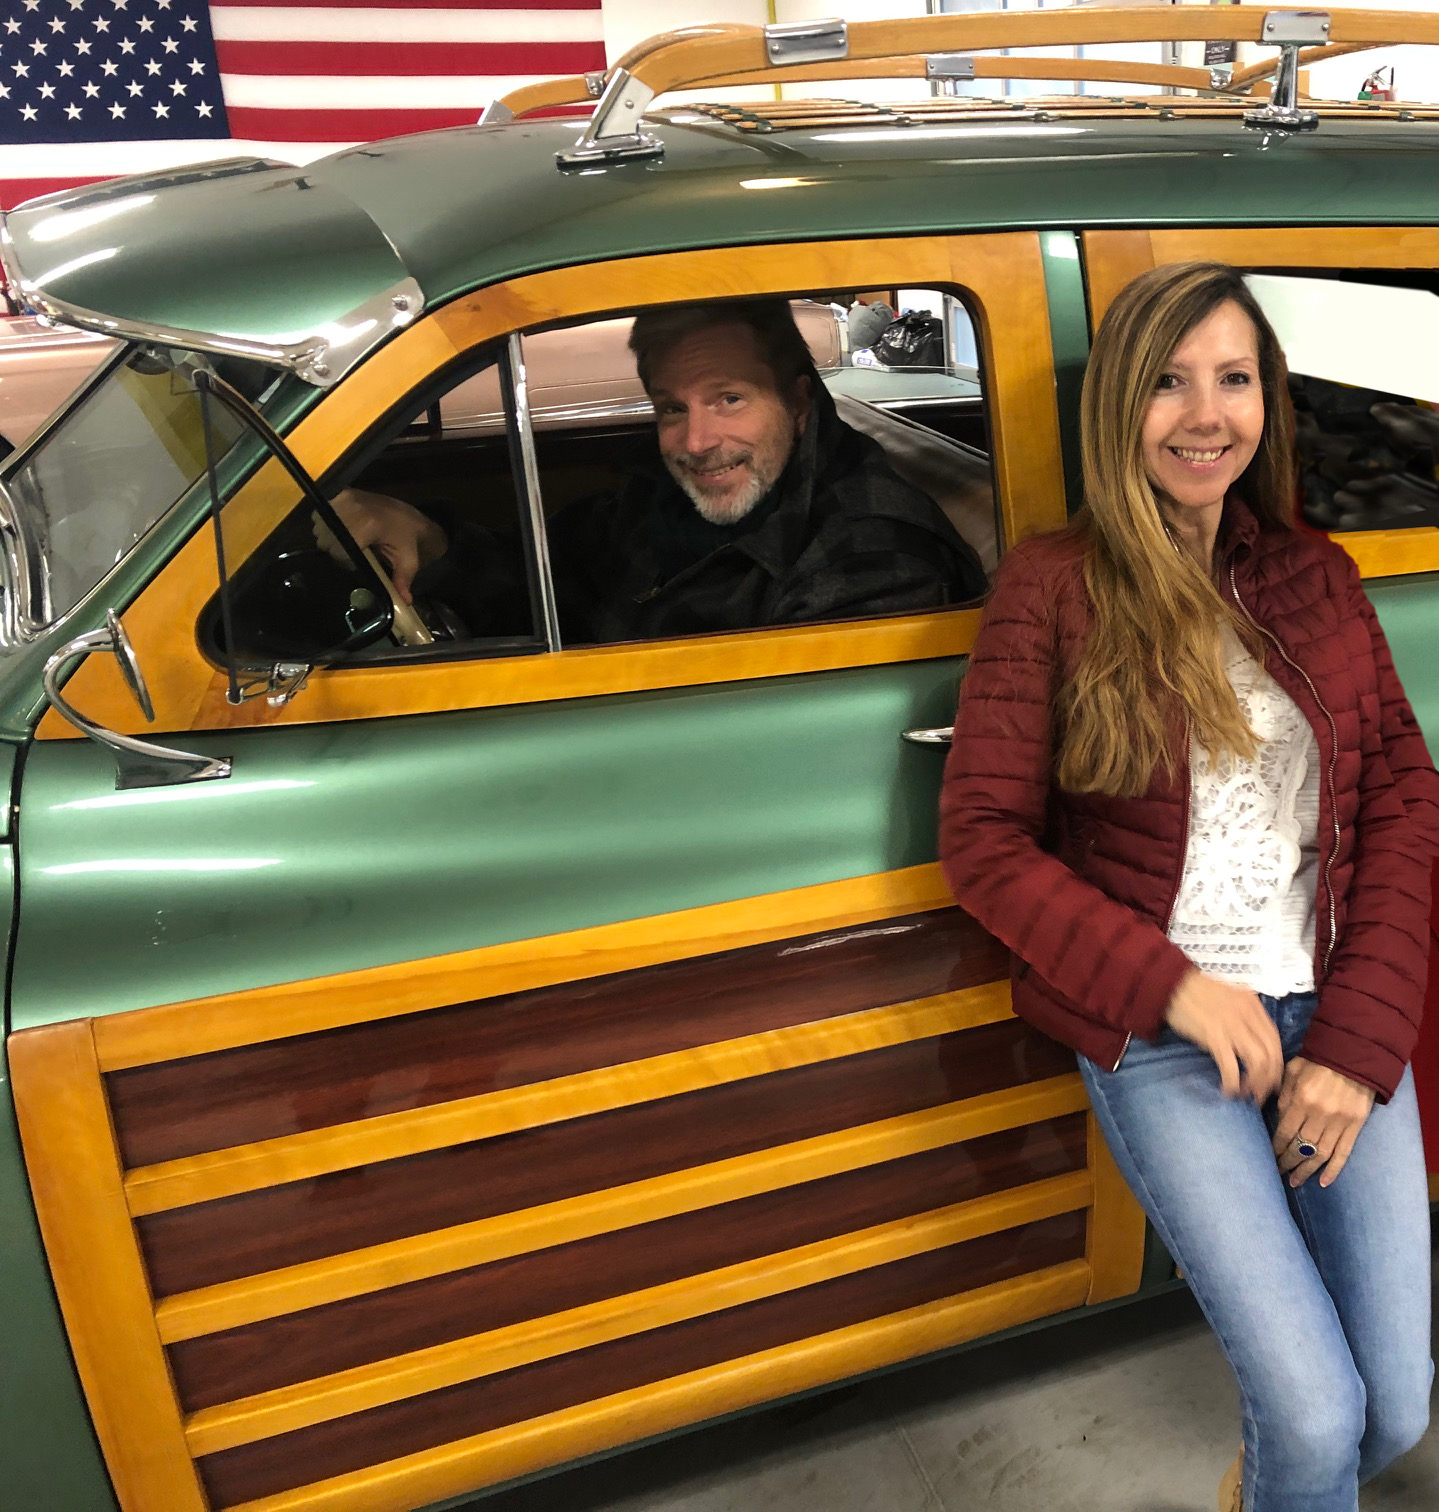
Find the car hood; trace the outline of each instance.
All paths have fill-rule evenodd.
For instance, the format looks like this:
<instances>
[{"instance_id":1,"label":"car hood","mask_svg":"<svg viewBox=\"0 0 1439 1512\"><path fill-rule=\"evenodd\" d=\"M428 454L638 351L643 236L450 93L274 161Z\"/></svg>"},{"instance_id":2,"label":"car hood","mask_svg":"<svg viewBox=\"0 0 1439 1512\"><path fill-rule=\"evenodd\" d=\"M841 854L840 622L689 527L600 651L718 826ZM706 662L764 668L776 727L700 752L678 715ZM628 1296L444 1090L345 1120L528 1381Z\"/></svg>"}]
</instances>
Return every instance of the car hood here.
<instances>
[{"instance_id":1,"label":"car hood","mask_svg":"<svg viewBox=\"0 0 1439 1512\"><path fill-rule=\"evenodd\" d=\"M289 368L319 387L332 383L394 331L421 313L425 297L391 242L368 215L342 192L294 167L250 157L174 173L139 176L34 200L0 218L0 260L11 295L26 309L64 323L104 334L248 356ZM236 256L236 244L264 248L264 256Z\"/></svg>"}]
</instances>

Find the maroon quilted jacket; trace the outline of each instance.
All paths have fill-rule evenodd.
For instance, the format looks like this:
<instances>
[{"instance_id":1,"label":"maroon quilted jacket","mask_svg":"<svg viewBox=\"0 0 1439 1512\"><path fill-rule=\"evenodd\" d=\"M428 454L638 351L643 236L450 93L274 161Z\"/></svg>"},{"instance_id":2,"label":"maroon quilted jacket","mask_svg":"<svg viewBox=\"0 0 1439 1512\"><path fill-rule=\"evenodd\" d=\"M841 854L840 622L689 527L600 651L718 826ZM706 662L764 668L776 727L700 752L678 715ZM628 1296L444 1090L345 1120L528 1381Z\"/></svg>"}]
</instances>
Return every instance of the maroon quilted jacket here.
<instances>
[{"instance_id":1,"label":"maroon quilted jacket","mask_svg":"<svg viewBox=\"0 0 1439 1512\"><path fill-rule=\"evenodd\" d=\"M1190 964L1164 933L1180 884L1187 840L1189 783L1187 739L1176 729L1174 776L1157 775L1142 798L1063 793L1052 781L1054 701L1082 651L1091 623L1079 541L1067 533L1028 540L1007 553L965 675L941 804L940 850L945 873L959 903L1012 950L1015 1012L1107 1069L1117 1068L1131 1035L1154 1039L1163 1029L1168 1001ZM1316 957L1319 1003L1302 1054L1390 1096L1416 1042L1427 975L1431 863L1439 845L1439 780L1352 562L1338 546L1306 532L1263 531L1243 503L1227 502L1219 538L1221 590L1265 631L1267 669L1311 721L1321 757Z\"/></svg>"}]
</instances>

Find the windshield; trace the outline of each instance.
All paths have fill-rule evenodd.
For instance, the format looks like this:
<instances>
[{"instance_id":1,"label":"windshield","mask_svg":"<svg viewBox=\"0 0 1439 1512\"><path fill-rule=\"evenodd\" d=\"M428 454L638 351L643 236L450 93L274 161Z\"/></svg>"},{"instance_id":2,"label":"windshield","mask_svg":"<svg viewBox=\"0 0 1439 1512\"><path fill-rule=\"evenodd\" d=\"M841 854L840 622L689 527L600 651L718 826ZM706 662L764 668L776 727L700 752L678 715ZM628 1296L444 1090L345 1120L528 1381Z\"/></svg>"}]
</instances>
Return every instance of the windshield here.
<instances>
[{"instance_id":1,"label":"windshield","mask_svg":"<svg viewBox=\"0 0 1439 1512\"><path fill-rule=\"evenodd\" d=\"M204 441L193 373L197 361L212 366L256 403L264 400L280 379L275 370L240 358L205 358L177 349L138 345L130 349L3 481L7 542L6 597L24 597L25 604L7 604L6 624L37 629L62 617L98 584L205 471ZM217 407L212 422L218 460L244 431L240 424Z\"/></svg>"}]
</instances>

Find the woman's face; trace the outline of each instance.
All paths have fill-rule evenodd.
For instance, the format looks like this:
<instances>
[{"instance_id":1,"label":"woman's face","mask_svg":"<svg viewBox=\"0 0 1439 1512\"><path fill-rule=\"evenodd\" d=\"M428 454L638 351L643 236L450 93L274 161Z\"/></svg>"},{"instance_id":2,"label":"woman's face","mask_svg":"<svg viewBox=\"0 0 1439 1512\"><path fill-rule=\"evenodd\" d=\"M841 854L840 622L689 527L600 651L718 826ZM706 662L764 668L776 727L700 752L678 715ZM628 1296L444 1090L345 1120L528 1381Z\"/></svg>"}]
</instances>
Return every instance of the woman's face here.
<instances>
[{"instance_id":1,"label":"woman's face","mask_svg":"<svg viewBox=\"0 0 1439 1512\"><path fill-rule=\"evenodd\" d=\"M1252 460L1260 441L1264 423L1264 405L1259 370L1257 333L1252 321L1236 302L1226 301L1186 334L1163 369L1143 423L1142 450L1147 475L1164 500L1184 511L1217 505Z\"/></svg>"}]
</instances>

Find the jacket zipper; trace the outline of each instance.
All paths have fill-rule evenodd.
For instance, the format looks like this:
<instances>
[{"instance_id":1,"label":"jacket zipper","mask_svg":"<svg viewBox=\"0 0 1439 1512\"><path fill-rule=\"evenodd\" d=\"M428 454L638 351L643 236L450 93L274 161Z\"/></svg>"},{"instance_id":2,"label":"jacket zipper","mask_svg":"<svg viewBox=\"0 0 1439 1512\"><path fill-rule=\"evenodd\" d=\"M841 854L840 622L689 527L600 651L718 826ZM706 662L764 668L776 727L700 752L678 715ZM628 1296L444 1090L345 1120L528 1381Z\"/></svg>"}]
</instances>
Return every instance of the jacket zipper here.
<instances>
[{"instance_id":1,"label":"jacket zipper","mask_svg":"<svg viewBox=\"0 0 1439 1512\"><path fill-rule=\"evenodd\" d=\"M1337 938L1337 912L1331 880L1331 865L1340 844L1341 834L1337 812L1337 799L1334 784L1334 773L1337 760L1337 727L1332 715L1318 693L1312 679L1288 654L1276 636L1258 622L1243 603L1238 593L1234 565L1232 559L1227 570L1232 594L1236 606L1249 622L1274 645L1283 659L1304 681L1329 725L1331 736L1331 746L1327 774L1333 836L1322 870L1328 906L1329 925L1328 940L1322 957L1321 976L1327 977L1330 960Z\"/></svg>"}]
</instances>

